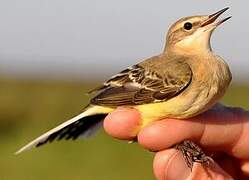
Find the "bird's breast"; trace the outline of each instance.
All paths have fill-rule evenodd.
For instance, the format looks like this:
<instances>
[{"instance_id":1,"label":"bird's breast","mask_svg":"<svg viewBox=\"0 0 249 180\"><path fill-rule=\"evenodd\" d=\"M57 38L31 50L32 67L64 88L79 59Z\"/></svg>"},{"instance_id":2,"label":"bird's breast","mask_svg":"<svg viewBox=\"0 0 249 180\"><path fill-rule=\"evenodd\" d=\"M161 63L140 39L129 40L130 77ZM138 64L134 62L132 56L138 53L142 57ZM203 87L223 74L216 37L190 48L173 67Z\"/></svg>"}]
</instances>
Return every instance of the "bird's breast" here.
<instances>
[{"instance_id":1,"label":"bird's breast","mask_svg":"<svg viewBox=\"0 0 249 180\"><path fill-rule=\"evenodd\" d=\"M196 64L193 70L193 79L191 84L185 92L181 94L181 98L185 100L186 104L185 105L189 107L186 111L182 112L183 118L187 117L187 118L195 116L207 110L217 103L221 99L225 93L230 83L232 77L228 65L219 56L212 56L200 58L200 62ZM186 99L192 99L190 101Z\"/></svg>"},{"instance_id":2,"label":"bird's breast","mask_svg":"<svg viewBox=\"0 0 249 180\"><path fill-rule=\"evenodd\" d=\"M141 113L142 117L144 121L143 125L145 125L152 121L158 120L164 118L172 118L185 119L193 117L207 110L217 103L221 99L225 92L231 80L231 74L229 69L227 65L221 58L217 57L217 58L211 60L207 63L199 63L196 69L193 69L193 78L191 83L182 93L175 97L167 101L153 104L141 105L137 107Z\"/></svg>"}]
</instances>

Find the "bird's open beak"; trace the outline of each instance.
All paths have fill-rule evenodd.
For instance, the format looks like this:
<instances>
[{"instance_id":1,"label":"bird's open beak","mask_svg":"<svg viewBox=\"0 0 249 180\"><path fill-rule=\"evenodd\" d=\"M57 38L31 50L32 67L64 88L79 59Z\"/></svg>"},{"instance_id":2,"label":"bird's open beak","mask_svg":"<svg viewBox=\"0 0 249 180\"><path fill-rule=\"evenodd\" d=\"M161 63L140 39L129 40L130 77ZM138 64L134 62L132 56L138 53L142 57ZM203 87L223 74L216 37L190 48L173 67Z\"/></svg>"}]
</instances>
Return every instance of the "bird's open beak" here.
<instances>
[{"instance_id":1,"label":"bird's open beak","mask_svg":"<svg viewBox=\"0 0 249 180\"><path fill-rule=\"evenodd\" d=\"M215 28L216 27L223 23L232 17L230 16L220 21L216 22L215 21L219 16L229 9L228 7L226 8L225 8L213 14L209 15L207 20L204 21L201 25L201 27L204 27L212 24L212 26L213 24Z\"/></svg>"}]
</instances>

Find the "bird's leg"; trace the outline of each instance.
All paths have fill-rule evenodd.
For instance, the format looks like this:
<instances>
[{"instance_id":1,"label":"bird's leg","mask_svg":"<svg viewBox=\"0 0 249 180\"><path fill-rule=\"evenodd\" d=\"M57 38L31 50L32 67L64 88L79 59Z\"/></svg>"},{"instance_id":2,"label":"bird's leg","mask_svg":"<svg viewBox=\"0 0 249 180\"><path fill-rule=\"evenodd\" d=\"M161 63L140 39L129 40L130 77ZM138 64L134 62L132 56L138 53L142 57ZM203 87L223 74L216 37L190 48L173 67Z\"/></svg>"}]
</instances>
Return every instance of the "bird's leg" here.
<instances>
[{"instance_id":1,"label":"bird's leg","mask_svg":"<svg viewBox=\"0 0 249 180\"><path fill-rule=\"evenodd\" d=\"M195 162L197 162L203 164L207 163L208 164L210 160L210 157L206 156L205 154L200 147L193 142L188 140L186 140L180 143L175 145L174 148L182 152L184 158L186 162L188 167L192 170L193 164Z\"/></svg>"}]
</instances>

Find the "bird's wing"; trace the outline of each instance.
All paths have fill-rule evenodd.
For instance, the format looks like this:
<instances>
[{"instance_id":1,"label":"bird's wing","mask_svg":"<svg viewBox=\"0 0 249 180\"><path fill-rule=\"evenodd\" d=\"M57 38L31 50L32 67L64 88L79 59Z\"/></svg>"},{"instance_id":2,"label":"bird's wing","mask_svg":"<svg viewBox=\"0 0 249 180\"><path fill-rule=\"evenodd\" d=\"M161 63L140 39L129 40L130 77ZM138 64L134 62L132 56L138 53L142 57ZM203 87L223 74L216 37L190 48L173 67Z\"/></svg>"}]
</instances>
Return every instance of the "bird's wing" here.
<instances>
[{"instance_id":1,"label":"bird's wing","mask_svg":"<svg viewBox=\"0 0 249 180\"><path fill-rule=\"evenodd\" d=\"M183 91L190 83L192 79L192 72L190 66L182 59L175 59L171 61L167 61L162 63L153 64L153 60L148 65L140 64L130 67L116 75L102 85L93 91L100 92L91 100L91 104L104 106L111 107L115 107L125 105L138 105L150 103L159 102L165 101L174 97Z\"/></svg>"}]
</instances>

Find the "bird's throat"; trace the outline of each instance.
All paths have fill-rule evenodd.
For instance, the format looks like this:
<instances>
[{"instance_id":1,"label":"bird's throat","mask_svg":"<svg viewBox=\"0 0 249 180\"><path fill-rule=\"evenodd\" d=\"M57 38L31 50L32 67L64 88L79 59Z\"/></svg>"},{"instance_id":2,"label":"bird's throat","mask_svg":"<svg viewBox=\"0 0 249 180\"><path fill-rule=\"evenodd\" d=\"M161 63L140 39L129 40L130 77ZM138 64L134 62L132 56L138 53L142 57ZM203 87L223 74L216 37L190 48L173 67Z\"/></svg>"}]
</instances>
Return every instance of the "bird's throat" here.
<instances>
[{"instance_id":1,"label":"bird's throat","mask_svg":"<svg viewBox=\"0 0 249 180\"><path fill-rule=\"evenodd\" d=\"M180 55L184 55L189 54L189 55L206 54L212 52L212 50L210 42L211 33L201 33L199 34L197 33L193 35L185 38L178 42L177 43L166 46L165 51L170 52L172 52Z\"/></svg>"}]
</instances>

